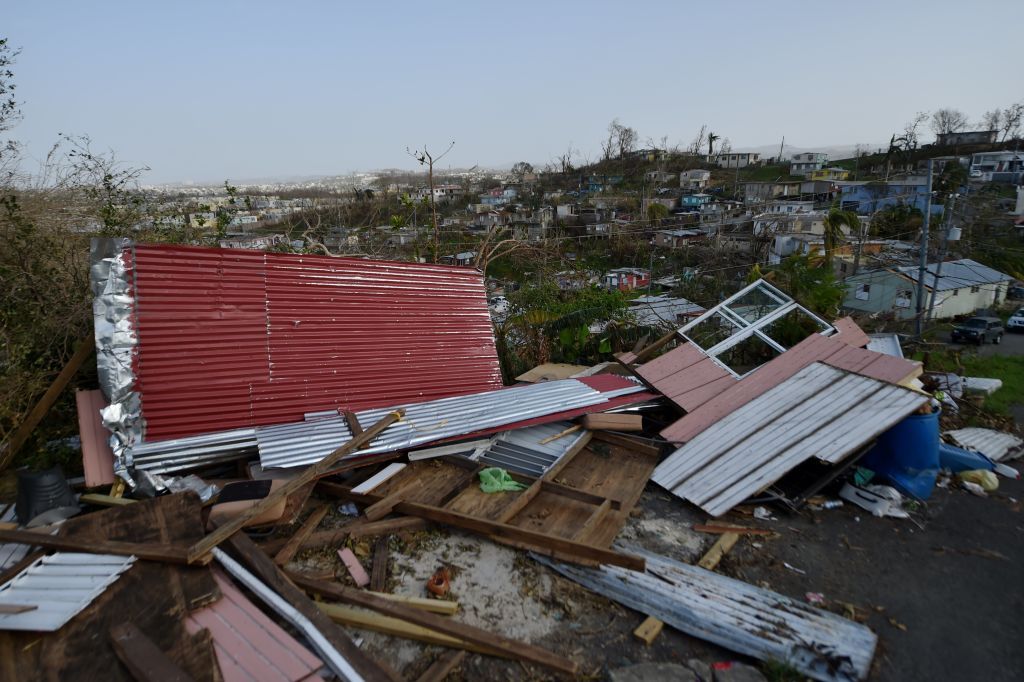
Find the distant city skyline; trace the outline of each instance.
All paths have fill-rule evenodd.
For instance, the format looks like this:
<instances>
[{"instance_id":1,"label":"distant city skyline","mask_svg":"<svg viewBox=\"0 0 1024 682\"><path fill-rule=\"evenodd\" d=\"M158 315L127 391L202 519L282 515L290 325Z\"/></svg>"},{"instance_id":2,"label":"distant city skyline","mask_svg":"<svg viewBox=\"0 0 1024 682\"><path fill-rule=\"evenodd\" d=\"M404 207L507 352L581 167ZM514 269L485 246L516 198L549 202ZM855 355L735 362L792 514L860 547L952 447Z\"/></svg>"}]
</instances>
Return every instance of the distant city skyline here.
<instances>
[{"instance_id":1,"label":"distant city skyline","mask_svg":"<svg viewBox=\"0 0 1024 682\"><path fill-rule=\"evenodd\" d=\"M919 112L948 107L964 110L973 125L987 111L1024 98L1018 39L1024 8L1018 0L983 0L969 5L942 0L926 3L869 0L852 5L816 2L695 4L676 2L421 3L353 4L302 1L293 3L241 2L151 4L113 0L96 3L21 3L5 9L0 35L22 51L13 68L24 119L12 132L32 158L41 159L60 134L89 134L97 149L112 149L125 164L150 166L145 184L321 176L388 168L419 169L405 149L427 146L439 151L456 142L443 167L504 166L523 159L540 167L573 147L582 159L597 160L608 123L616 118L639 132L640 142L687 146L704 123L738 150L756 150L786 139L787 149L880 144Z\"/></svg>"}]
</instances>

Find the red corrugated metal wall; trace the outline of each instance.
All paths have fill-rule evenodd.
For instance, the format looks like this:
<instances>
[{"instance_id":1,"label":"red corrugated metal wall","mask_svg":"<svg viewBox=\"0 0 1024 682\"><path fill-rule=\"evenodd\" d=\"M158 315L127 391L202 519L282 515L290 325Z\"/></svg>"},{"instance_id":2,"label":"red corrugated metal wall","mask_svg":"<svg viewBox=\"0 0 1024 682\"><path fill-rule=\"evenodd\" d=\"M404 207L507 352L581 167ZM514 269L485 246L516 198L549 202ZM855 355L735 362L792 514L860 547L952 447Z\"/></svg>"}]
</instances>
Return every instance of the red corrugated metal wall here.
<instances>
[{"instance_id":1,"label":"red corrugated metal wall","mask_svg":"<svg viewBox=\"0 0 1024 682\"><path fill-rule=\"evenodd\" d=\"M469 268L165 245L138 245L128 254L133 269L136 312L134 322L139 341L135 370L145 418L147 440L159 440L234 428L302 420L304 413L337 408L356 410L493 389L502 385L482 275Z\"/></svg>"}]
</instances>

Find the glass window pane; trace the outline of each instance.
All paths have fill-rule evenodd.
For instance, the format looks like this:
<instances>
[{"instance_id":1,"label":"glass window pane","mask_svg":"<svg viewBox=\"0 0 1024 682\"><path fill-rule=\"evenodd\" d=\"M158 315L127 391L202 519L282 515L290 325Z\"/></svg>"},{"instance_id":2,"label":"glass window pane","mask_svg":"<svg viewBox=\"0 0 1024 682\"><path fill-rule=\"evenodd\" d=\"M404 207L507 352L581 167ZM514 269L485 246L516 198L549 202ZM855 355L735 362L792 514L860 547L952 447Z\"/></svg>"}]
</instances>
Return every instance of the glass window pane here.
<instances>
[{"instance_id":1,"label":"glass window pane","mask_svg":"<svg viewBox=\"0 0 1024 682\"><path fill-rule=\"evenodd\" d=\"M783 306L787 302L780 302L759 286L727 304L730 311L752 323L768 315Z\"/></svg>"},{"instance_id":2,"label":"glass window pane","mask_svg":"<svg viewBox=\"0 0 1024 682\"><path fill-rule=\"evenodd\" d=\"M719 313L715 313L692 327L685 332L686 336L705 352L727 338L740 329L737 325L731 322Z\"/></svg>"}]
</instances>

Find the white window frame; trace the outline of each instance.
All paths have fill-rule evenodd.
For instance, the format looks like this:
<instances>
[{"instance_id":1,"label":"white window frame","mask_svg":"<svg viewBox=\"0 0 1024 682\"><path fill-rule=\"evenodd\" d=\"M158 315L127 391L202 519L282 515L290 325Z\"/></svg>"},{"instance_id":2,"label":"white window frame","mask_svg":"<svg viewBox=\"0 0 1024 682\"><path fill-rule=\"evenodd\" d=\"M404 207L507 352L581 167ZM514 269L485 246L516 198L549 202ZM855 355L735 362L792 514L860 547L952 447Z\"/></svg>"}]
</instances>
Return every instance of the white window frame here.
<instances>
[{"instance_id":1,"label":"white window frame","mask_svg":"<svg viewBox=\"0 0 1024 682\"><path fill-rule=\"evenodd\" d=\"M805 308L781 291L761 278L723 301L681 328L677 332L728 372L737 378L743 377L725 363L719 360L717 356L754 335L779 353L786 352L787 348L770 337L764 329L777 320L796 310L800 311L816 322L823 329L819 334L823 336L829 336L836 332L834 327ZM687 334L689 330L718 315L738 329L721 341L706 350ZM778 308L757 320L751 322L728 307L731 303L758 289L769 298L779 304Z\"/></svg>"}]
</instances>

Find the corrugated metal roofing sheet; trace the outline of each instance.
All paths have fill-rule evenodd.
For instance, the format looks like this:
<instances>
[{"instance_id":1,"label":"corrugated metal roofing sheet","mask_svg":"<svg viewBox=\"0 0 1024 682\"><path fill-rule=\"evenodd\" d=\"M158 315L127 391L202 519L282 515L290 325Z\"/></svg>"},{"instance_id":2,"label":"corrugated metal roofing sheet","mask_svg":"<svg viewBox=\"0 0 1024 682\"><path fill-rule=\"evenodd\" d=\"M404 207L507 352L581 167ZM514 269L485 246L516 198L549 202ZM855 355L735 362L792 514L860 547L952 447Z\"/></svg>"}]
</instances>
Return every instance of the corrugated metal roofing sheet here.
<instances>
[{"instance_id":1,"label":"corrugated metal roofing sheet","mask_svg":"<svg viewBox=\"0 0 1024 682\"><path fill-rule=\"evenodd\" d=\"M891 383L896 383L920 373L920 363L893 357L850 346L837 337L827 337L813 334L785 352L708 399L691 412L660 432L661 437L678 444L688 442L721 419L790 378L814 362L824 362L835 367Z\"/></svg>"},{"instance_id":2,"label":"corrugated metal roofing sheet","mask_svg":"<svg viewBox=\"0 0 1024 682\"><path fill-rule=\"evenodd\" d=\"M186 615L183 623L190 634L205 628L209 629L224 682L250 682L255 680L288 682L306 679L323 667L321 661L261 611L219 570L213 570L214 576L223 597L211 605Z\"/></svg>"},{"instance_id":3,"label":"corrugated metal roofing sheet","mask_svg":"<svg viewBox=\"0 0 1024 682\"><path fill-rule=\"evenodd\" d=\"M892 333L880 333L869 335L869 340L867 344L867 349L876 352L900 358L904 358L901 345L898 334Z\"/></svg>"},{"instance_id":4,"label":"corrugated metal roofing sheet","mask_svg":"<svg viewBox=\"0 0 1024 682\"><path fill-rule=\"evenodd\" d=\"M135 557L62 552L40 558L0 588L0 604L7 606L30 605L36 609L15 614L0 614L0 630L56 631L88 605L134 563Z\"/></svg>"},{"instance_id":5,"label":"corrugated metal roofing sheet","mask_svg":"<svg viewBox=\"0 0 1024 682\"><path fill-rule=\"evenodd\" d=\"M572 427L571 422L561 421L532 427L503 432L494 437L492 444L476 458L480 462L530 476L540 477L584 436L584 431L580 430L546 443L541 442Z\"/></svg>"},{"instance_id":6,"label":"corrugated metal roofing sheet","mask_svg":"<svg viewBox=\"0 0 1024 682\"><path fill-rule=\"evenodd\" d=\"M699 506L710 514L718 516L775 482L798 465L812 457L834 464L850 455L928 401L927 396L908 389L838 369L822 363L813 363L782 383L723 418L670 455L655 470L651 479L678 496Z\"/></svg>"},{"instance_id":7,"label":"corrugated metal roofing sheet","mask_svg":"<svg viewBox=\"0 0 1024 682\"><path fill-rule=\"evenodd\" d=\"M943 291L957 289L969 286L974 286L1012 281L1012 277L1008 275L970 259L960 259L942 263L942 269L936 290ZM929 263L926 269L925 286L932 289L935 281L935 274L938 270L938 263ZM920 272L919 266L906 266L897 268L899 272L917 283Z\"/></svg>"},{"instance_id":8,"label":"corrugated metal roofing sheet","mask_svg":"<svg viewBox=\"0 0 1024 682\"><path fill-rule=\"evenodd\" d=\"M686 565L632 546L616 548L642 556L647 564L644 573L607 565L595 568L555 562L539 555L530 556L589 589L642 613L654 616L680 631L737 652L763 660L785 662L811 678L830 682L860 680L867 678L877 643L877 637L868 627L777 593L694 566Z\"/></svg>"},{"instance_id":9,"label":"corrugated metal roofing sheet","mask_svg":"<svg viewBox=\"0 0 1024 682\"><path fill-rule=\"evenodd\" d=\"M990 429L975 427L969 427L945 432L943 435L951 439L958 445L963 448L980 452L996 462L1005 459L1013 459L1020 455L1024 440L1011 434Z\"/></svg>"},{"instance_id":10,"label":"corrugated metal roofing sheet","mask_svg":"<svg viewBox=\"0 0 1024 682\"><path fill-rule=\"evenodd\" d=\"M407 405L404 418L379 435L368 448L358 451L358 456L409 448L489 428L498 427L570 409L605 403L614 396L644 392L643 387L627 382L625 387L609 392L596 390L579 380L569 379L531 384ZM310 465L320 460L351 437L346 421L340 415L323 419L257 428L261 467L266 468L289 467ZM396 407L390 407L356 412L356 416L364 429L371 426Z\"/></svg>"},{"instance_id":11,"label":"corrugated metal roofing sheet","mask_svg":"<svg viewBox=\"0 0 1024 682\"><path fill-rule=\"evenodd\" d=\"M497 388L502 385L482 275L471 268L165 245L139 245L127 251L133 276L135 304L134 325L138 338L135 373L142 402L146 442L297 420L306 412L337 408L358 410Z\"/></svg>"},{"instance_id":12,"label":"corrugated metal roofing sheet","mask_svg":"<svg viewBox=\"0 0 1024 682\"><path fill-rule=\"evenodd\" d=\"M0 570L5 570L23 559L32 548L28 546L20 543L5 543L0 545ZM14 504L10 504L5 507L0 515L0 522L8 523L11 522L17 523L16 512L16 508Z\"/></svg>"}]
</instances>

